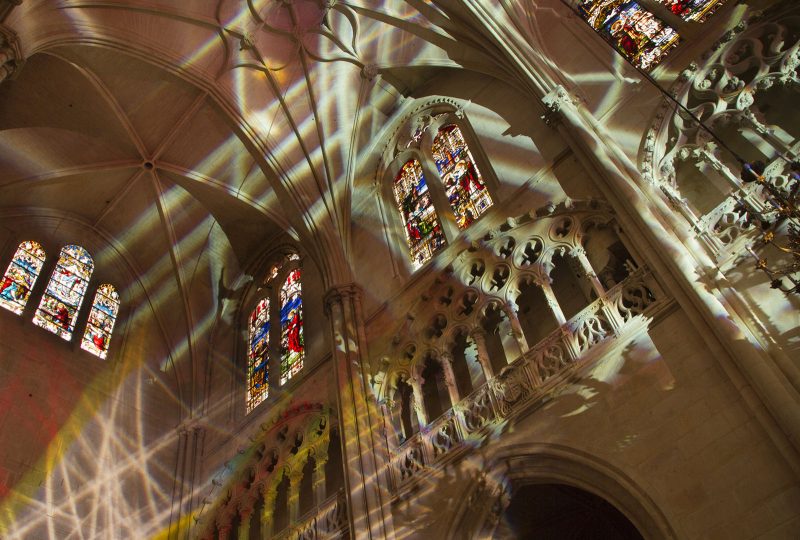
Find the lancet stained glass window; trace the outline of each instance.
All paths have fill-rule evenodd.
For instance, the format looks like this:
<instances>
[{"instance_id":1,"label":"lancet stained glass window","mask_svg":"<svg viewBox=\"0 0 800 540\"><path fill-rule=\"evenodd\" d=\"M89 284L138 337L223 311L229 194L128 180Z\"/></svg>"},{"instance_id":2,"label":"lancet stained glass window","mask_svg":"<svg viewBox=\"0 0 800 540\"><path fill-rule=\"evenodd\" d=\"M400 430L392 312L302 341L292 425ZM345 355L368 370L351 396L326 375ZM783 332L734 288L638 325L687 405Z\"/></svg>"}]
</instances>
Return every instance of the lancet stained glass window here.
<instances>
[{"instance_id":1,"label":"lancet stained glass window","mask_svg":"<svg viewBox=\"0 0 800 540\"><path fill-rule=\"evenodd\" d=\"M431 200L431 196L419 161L413 158L403 166L397 176L393 185L393 190L396 203L404 222L406 239L415 268L419 267L431 258L434 253L446 245L445 239L438 216Z\"/></svg>"},{"instance_id":2,"label":"lancet stained glass window","mask_svg":"<svg viewBox=\"0 0 800 540\"><path fill-rule=\"evenodd\" d=\"M107 357L107 350L120 306L119 295L113 285L103 284L97 290L82 341L81 348L103 359Z\"/></svg>"},{"instance_id":3,"label":"lancet stained glass window","mask_svg":"<svg viewBox=\"0 0 800 540\"><path fill-rule=\"evenodd\" d=\"M84 296L93 268L93 260L85 249L76 245L69 245L62 248L58 262L49 282L33 320L34 324L50 331L67 340L71 339L76 317Z\"/></svg>"},{"instance_id":4,"label":"lancet stained glass window","mask_svg":"<svg viewBox=\"0 0 800 540\"><path fill-rule=\"evenodd\" d=\"M434 140L432 149L435 162L446 191L449 203L455 215L457 225L462 230L467 228L471 223L492 206L493 202L459 127L455 125L446 125L439 130Z\"/></svg>"},{"instance_id":5,"label":"lancet stained glass window","mask_svg":"<svg viewBox=\"0 0 800 540\"><path fill-rule=\"evenodd\" d=\"M687 21L694 21L701 22L717 8L723 4L724 0L654 0L666 7L674 14Z\"/></svg>"},{"instance_id":6,"label":"lancet stained glass window","mask_svg":"<svg viewBox=\"0 0 800 540\"><path fill-rule=\"evenodd\" d=\"M24 241L18 247L11 262L8 267L0 285L0 305L16 314L21 314L26 304L32 289L40 272L45 259L45 252L39 243L31 241Z\"/></svg>"},{"instance_id":7,"label":"lancet stained glass window","mask_svg":"<svg viewBox=\"0 0 800 540\"><path fill-rule=\"evenodd\" d=\"M268 397L268 372L270 317L270 308L269 299L263 298L250 315L249 323L248 356L248 367L247 371L248 389L246 407L248 413Z\"/></svg>"},{"instance_id":8,"label":"lancet stained glass window","mask_svg":"<svg viewBox=\"0 0 800 540\"><path fill-rule=\"evenodd\" d=\"M658 64L672 47L680 40L677 32L635 1L629 0L579 0L578 9L582 17L602 36L637 67L643 70L650 70Z\"/></svg>"},{"instance_id":9,"label":"lancet stained glass window","mask_svg":"<svg viewBox=\"0 0 800 540\"><path fill-rule=\"evenodd\" d=\"M302 369L304 354L303 312L300 277L300 269L295 269L290 271L280 291L281 308L280 313L281 335L281 386Z\"/></svg>"}]
</instances>

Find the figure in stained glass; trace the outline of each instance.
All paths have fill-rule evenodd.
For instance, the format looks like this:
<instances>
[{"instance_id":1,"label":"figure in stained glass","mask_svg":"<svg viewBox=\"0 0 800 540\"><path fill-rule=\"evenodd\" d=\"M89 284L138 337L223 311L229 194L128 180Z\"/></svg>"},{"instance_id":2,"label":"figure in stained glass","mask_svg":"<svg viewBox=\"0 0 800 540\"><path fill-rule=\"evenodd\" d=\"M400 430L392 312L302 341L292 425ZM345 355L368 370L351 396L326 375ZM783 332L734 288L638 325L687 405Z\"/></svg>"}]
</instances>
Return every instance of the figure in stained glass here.
<instances>
[{"instance_id":1,"label":"figure in stained glass","mask_svg":"<svg viewBox=\"0 0 800 540\"><path fill-rule=\"evenodd\" d=\"M16 314L21 314L24 308L44 262L46 254L40 244L32 241L25 241L19 245L0 284L0 305Z\"/></svg>"},{"instance_id":2,"label":"figure in stained glass","mask_svg":"<svg viewBox=\"0 0 800 540\"><path fill-rule=\"evenodd\" d=\"M268 375L270 312L269 299L263 298L250 315L249 324L248 357L248 390L246 408L248 413L252 410L268 396Z\"/></svg>"},{"instance_id":3,"label":"figure in stained glass","mask_svg":"<svg viewBox=\"0 0 800 540\"><path fill-rule=\"evenodd\" d=\"M280 313L281 329L281 381L282 385L301 370L303 366L304 348L303 325L303 312L300 277L300 269L295 269L290 271L280 291L281 309Z\"/></svg>"},{"instance_id":4,"label":"figure in stained glass","mask_svg":"<svg viewBox=\"0 0 800 540\"><path fill-rule=\"evenodd\" d=\"M412 260L416 269L430 259L435 252L445 246L446 242L437 213L433 205L421 164L418 160L412 159L403 166L397 176L393 185L395 200L404 222L406 238Z\"/></svg>"},{"instance_id":5,"label":"figure in stained glass","mask_svg":"<svg viewBox=\"0 0 800 540\"><path fill-rule=\"evenodd\" d=\"M493 202L480 173L477 168L459 127L455 125L448 125L441 128L434 140L432 150L437 169L444 184L447 197L456 218L456 222L460 229L466 229L476 219L492 206Z\"/></svg>"},{"instance_id":6,"label":"figure in stained glass","mask_svg":"<svg viewBox=\"0 0 800 540\"><path fill-rule=\"evenodd\" d=\"M674 14L687 21L694 21L701 22L717 8L723 4L724 0L656 0L656 2L665 6Z\"/></svg>"},{"instance_id":7,"label":"figure in stained glass","mask_svg":"<svg viewBox=\"0 0 800 540\"><path fill-rule=\"evenodd\" d=\"M116 319L119 309L119 295L114 287L109 284L103 284L97 290L81 344L81 348L103 359L107 357L107 351Z\"/></svg>"},{"instance_id":8,"label":"figure in stained glass","mask_svg":"<svg viewBox=\"0 0 800 540\"><path fill-rule=\"evenodd\" d=\"M82 302L93 268L92 258L84 248L74 245L69 245L62 248L58 262L47 288L34 317L34 324L50 331L67 340L71 339L76 315Z\"/></svg>"},{"instance_id":9,"label":"figure in stained glass","mask_svg":"<svg viewBox=\"0 0 800 540\"><path fill-rule=\"evenodd\" d=\"M631 0L582 0L578 6L579 13L585 20L631 62L637 67L643 70L650 70L658 64L672 47L676 45L679 39L677 32L650 12L641 7L638 2Z\"/></svg>"}]
</instances>

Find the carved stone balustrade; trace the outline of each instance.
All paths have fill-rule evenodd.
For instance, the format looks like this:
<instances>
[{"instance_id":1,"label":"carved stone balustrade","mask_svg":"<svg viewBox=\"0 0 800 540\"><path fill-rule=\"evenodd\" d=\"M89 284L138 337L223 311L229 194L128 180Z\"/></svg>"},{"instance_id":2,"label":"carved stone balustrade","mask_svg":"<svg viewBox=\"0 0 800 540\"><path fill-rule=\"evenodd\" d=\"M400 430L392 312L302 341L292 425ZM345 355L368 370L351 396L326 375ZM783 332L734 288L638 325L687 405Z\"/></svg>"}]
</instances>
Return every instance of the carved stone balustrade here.
<instances>
[{"instance_id":1,"label":"carved stone balustrade","mask_svg":"<svg viewBox=\"0 0 800 540\"><path fill-rule=\"evenodd\" d=\"M325 501L315 509L300 517L296 524L287 528L272 537L282 540L310 540L342 538L350 538L349 529L346 497L344 491L340 490Z\"/></svg>"},{"instance_id":2,"label":"carved stone balustrade","mask_svg":"<svg viewBox=\"0 0 800 540\"><path fill-rule=\"evenodd\" d=\"M601 354L593 354L600 346L639 328L636 322L653 315L667 303L660 287L646 268L639 268L618 284L545 338L418 433L401 444L392 455L392 478L395 490L411 483L426 469L459 457L473 448L475 444L463 444L468 440L475 440L489 435L494 425L520 414L531 406L541 402L550 392L569 381L572 374L597 359Z\"/></svg>"}]
</instances>

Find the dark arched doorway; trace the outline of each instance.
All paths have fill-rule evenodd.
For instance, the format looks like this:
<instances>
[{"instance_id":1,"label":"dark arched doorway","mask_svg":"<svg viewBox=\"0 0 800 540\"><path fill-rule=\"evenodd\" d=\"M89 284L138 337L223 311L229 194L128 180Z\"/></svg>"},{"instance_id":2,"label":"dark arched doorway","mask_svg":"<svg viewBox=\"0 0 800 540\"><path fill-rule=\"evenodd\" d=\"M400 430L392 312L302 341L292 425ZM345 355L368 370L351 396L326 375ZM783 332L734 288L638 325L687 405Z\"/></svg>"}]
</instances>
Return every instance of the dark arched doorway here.
<instances>
[{"instance_id":1,"label":"dark arched doorway","mask_svg":"<svg viewBox=\"0 0 800 540\"><path fill-rule=\"evenodd\" d=\"M523 486L513 495L510 503L503 515L494 538L499 539L574 540L594 539L643 540L642 536L631 522L615 507L600 497L578 488L562 484L529 484Z\"/></svg>"}]
</instances>

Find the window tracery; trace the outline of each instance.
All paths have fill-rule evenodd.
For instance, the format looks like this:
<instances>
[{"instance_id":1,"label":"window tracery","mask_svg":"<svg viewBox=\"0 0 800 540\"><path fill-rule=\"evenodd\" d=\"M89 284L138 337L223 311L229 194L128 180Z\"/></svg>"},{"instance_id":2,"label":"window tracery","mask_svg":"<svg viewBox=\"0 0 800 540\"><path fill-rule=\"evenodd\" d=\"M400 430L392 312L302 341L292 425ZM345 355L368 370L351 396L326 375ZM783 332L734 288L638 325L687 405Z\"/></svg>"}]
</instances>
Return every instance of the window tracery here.
<instances>
[{"instance_id":1,"label":"window tracery","mask_svg":"<svg viewBox=\"0 0 800 540\"><path fill-rule=\"evenodd\" d=\"M120 306L119 295L113 285L103 283L97 290L82 341L81 348L97 356L102 359L106 358L111 337Z\"/></svg>"},{"instance_id":2,"label":"window tracery","mask_svg":"<svg viewBox=\"0 0 800 540\"><path fill-rule=\"evenodd\" d=\"M392 155L386 162L395 164L387 168L387 184L391 185L393 204L400 215L404 241L408 248L413 270L418 269L452 241L459 232L467 229L493 206L494 202L486 176L481 173L474 149L474 141L470 141L462 109L434 114L420 110L405 125L410 129L409 133L396 139ZM480 169L486 169L490 166L484 161Z\"/></svg>"},{"instance_id":3,"label":"window tracery","mask_svg":"<svg viewBox=\"0 0 800 540\"><path fill-rule=\"evenodd\" d=\"M270 373L280 373L279 382L282 386L302 370L305 354L305 342L303 328L304 315L302 298L301 273L299 266L299 255L291 253L284 256L268 270L264 283L266 292L258 301L248 317L246 413L250 413L269 396ZM277 313L270 308L278 305Z\"/></svg>"},{"instance_id":4,"label":"window tracery","mask_svg":"<svg viewBox=\"0 0 800 540\"><path fill-rule=\"evenodd\" d=\"M22 313L45 260L46 254L41 245L33 241L24 241L18 247L4 275L0 288L0 305L18 315Z\"/></svg>"},{"instance_id":5,"label":"window tracery","mask_svg":"<svg viewBox=\"0 0 800 540\"><path fill-rule=\"evenodd\" d=\"M268 397L268 376L270 311L268 298L264 298L258 302L257 306L251 313L249 320L248 337L248 368L247 372L248 388L246 407L248 413Z\"/></svg>"},{"instance_id":6,"label":"window tracery","mask_svg":"<svg viewBox=\"0 0 800 540\"><path fill-rule=\"evenodd\" d=\"M678 42L680 37L677 32L636 1L628 0L581 0L578 5L578 12L597 32L637 68L648 71L655 67Z\"/></svg>"},{"instance_id":7,"label":"window tracery","mask_svg":"<svg viewBox=\"0 0 800 540\"><path fill-rule=\"evenodd\" d=\"M438 215L433 205L427 182L423 172L421 163L415 158L405 163L395 178L393 189L395 200L404 222L406 242L410 251L410 255L415 267L420 267L426 262L439 250L445 246L446 242Z\"/></svg>"},{"instance_id":8,"label":"window tracery","mask_svg":"<svg viewBox=\"0 0 800 540\"><path fill-rule=\"evenodd\" d=\"M53 273L37 310L33 321L36 325L46 329L66 340L70 340L74 329L75 321L86 291L89 279L94 269L94 264L92 258L84 248L76 245L66 245L61 251L57 265Z\"/></svg>"},{"instance_id":9,"label":"window tracery","mask_svg":"<svg viewBox=\"0 0 800 540\"><path fill-rule=\"evenodd\" d=\"M432 146L433 156L449 202L454 213L459 229L466 229L476 219L492 206L493 202L461 131L457 125L450 124L439 129Z\"/></svg>"},{"instance_id":10,"label":"window tracery","mask_svg":"<svg viewBox=\"0 0 800 540\"><path fill-rule=\"evenodd\" d=\"M303 310L301 293L300 270L296 269L290 271L280 290L281 310L280 314L281 322L281 384L284 384L301 370L303 366L304 350L303 321Z\"/></svg>"}]
</instances>

